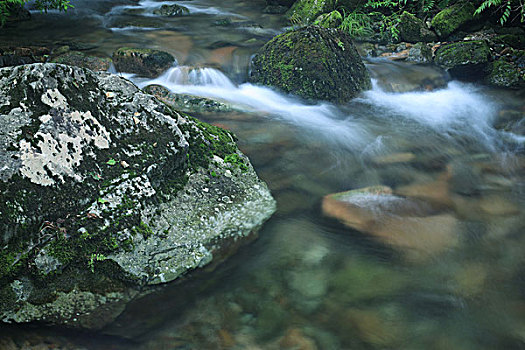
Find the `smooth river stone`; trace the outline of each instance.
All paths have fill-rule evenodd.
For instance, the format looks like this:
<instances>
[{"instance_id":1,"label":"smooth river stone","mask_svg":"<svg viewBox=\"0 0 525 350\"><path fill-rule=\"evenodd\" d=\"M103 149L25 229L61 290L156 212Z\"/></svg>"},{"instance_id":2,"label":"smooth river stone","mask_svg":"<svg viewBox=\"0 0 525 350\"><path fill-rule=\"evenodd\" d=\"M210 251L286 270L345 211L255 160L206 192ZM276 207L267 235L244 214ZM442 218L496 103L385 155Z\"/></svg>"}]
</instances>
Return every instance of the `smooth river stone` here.
<instances>
[{"instance_id":1,"label":"smooth river stone","mask_svg":"<svg viewBox=\"0 0 525 350\"><path fill-rule=\"evenodd\" d=\"M419 259L438 254L456 246L459 242L457 234L458 219L449 214L434 215L431 207L413 200L393 195L390 187L378 186L327 195L323 200L322 208L325 215L338 219L345 225L349 227L376 237L385 243L400 249L408 254L411 259Z\"/></svg>"}]
</instances>

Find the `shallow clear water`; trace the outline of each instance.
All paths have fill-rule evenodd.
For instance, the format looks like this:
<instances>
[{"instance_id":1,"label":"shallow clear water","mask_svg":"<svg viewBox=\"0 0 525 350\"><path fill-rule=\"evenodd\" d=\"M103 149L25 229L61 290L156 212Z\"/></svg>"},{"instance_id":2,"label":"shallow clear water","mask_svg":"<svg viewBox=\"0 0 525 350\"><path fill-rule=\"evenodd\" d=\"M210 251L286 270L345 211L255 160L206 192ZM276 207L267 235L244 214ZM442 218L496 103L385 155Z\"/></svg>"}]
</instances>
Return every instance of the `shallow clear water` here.
<instances>
[{"instance_id":1,"label":"shallow clear water","mask_svg":"<svg viewBox=\"0 0 525 350\"><path fill-rule=\"evenodd\" d=\"M216 98L237 106L237 112L200 115L202 119L236 132L240 148L249 156L260 177L267 182L278 203L278 211L260 232L260 237L211 273L198 274L191 280L170 287L131 305L118 321L103 332L87 334L37 327L2 327L17 343L95 349L376 349L525 349L524 126L525 107L523 91L504 91L452 81L426 92L430 83L447 77L433 68L374 60L367 63L374 78L374 88L342 107L322 102L313 105L270 89L245 83L250 55L282 27L278 16L260 14L265 1L199 0L178 3L188 5L191 15L164 21L152 15L153 8L167 2L146 1L130 2L78 1L75 11L68 16L54 14L21 24L25 37L17 37L16 41L34 40L36 33L48 42L79 42L92 45L90 51L108 53L123 45L139 45L167 50L176 55L179 65L155 80L145 80L124 74L141 86L156 82L178 92ZM353 203L371 212L375 226L358 231L322 213L324 195L375 185L389 186L395 194L358 197ZM212 23L220 18L255 22L263 27L219 27ZM14 38L8 36L21 28L13 28L0 35L3 42ZM160 28L127 26L135 22ZM421 92L398 92L421 86Z\"/></svg>"}]
</instances>

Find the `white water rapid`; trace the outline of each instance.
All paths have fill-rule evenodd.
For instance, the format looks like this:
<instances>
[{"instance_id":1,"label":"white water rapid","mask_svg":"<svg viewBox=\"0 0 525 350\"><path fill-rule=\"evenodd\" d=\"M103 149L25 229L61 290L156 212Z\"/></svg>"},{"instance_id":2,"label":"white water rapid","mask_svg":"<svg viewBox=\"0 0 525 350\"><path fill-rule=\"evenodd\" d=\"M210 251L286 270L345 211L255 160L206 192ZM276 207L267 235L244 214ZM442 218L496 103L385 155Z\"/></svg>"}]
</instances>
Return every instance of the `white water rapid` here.
<instances>
[{"instance_id":1,"label":"white water rapid","mask_svg":"<svg viewBox=\"0 0 525 350\"><path fill-rule=\"evenodd\" d=\"M219 70L211 68L196 68L177 65L156 79L146 80L130 75L125 75L141 87L153 84L162 85L173 92L221 100L250 111L289 122L350 150L357 152L367 152L374 148L374 153L380 152L391 133L395 133L407 139L418 139L433 132L436 136L451 141L461 139L477 143L488 151L495 151L500 148L501 134L491 126L495 116L496 104L484 95L482 89L457 82L450 82L446 88L428 92L415 92L397 93L385 92L374 83L373 89L365 92L360 96L341 108L326 102L310 105L293 96L285 95L267 87L259 86L248 83L237 85ZM364 109L368 110L371 120L360 113Z\"/></svg>"}]
</instances>

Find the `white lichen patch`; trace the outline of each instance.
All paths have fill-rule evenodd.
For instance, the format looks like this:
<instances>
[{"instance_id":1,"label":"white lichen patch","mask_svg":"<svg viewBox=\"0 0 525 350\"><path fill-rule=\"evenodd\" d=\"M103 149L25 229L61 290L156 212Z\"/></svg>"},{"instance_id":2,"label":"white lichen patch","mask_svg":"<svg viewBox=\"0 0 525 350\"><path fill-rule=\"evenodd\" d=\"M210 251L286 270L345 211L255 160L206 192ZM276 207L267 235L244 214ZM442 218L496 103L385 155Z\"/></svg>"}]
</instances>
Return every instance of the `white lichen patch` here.
<instances>
[{"instance_id":1,"label":"white lichen patch","mask_svg":"<svg viewBox=\"0 0 525 350\"><path fill-rule=\"evenodd\" d=\"M18 280L18 279L13 281L10 285L17 298L17 302L22 301L26 301L33 290L33 287L30 282L26 279L22 279Z\"/></svg>"},{"instance_id":2,"label":"white lichen patch","mask_svg":"<svg viewBox=\"0 0 525 350\"><path fill-rule=\"evenodd\" d=\"M34 183L46 186L55 184L54 176L64 182L66 177L72 178L77 181L82 181L83 177L75 171L75 167L79 166L84 154L84 149L87 145L92 144L99 149L108 149L111 141L110 136L106 129L92 116L90 111L84 112L74 111L65 115L56 123L52 117L45 115L40 117L42 124L39 131L34 135L34 139L38 140L36 147L24 139L19 142L21 166L20 171L21 175L29 179Z\"/></svg>"},{"instance_id":3,"label":"white lichen patch","mask_svg":"<svg viewBox=\"0 0 525 350\"><path fill-rule=\"evenodd\" d=\"M122 205L125 197L135 200L142 200L146 198L154 196L156 192L147 176L143 175L129 179L129 174L125 173L120 178L113 180L113 181L109 188L100 193L100 197L87 209L87 212L101 216L103 215L103 211L111 211L116 209ZM123 215L129 215L134 211L130 209ZM138 203L135 209L141 207ZM110 225L109 221L105 226L105 227Z\"/></svg>"},{"instance_id":4,"label":"white lichen patch","mask_svg":"<svg viewBox=\"0 0 525 350\"><path fill-rule=\"evenodd\" d=\"M54 88L56 89L48 89L41 97L41 101L45 104L51 107L54 107L65 106L67 102L66 98L60 93L58 89Z\"/></svg>"},{"instance_id":5,"label":"white lichen patch","mask_svg":"<svg viewBox=\"0 0 525 350\"><path fill-rule=\"evenodd\" d=\"M49 254L49 252L44 248L39 252L34 261L35 261L36 266L40 273L46 275L50 273L59 269L62 265L59 260Z\"/></svg>"}]
</instances>

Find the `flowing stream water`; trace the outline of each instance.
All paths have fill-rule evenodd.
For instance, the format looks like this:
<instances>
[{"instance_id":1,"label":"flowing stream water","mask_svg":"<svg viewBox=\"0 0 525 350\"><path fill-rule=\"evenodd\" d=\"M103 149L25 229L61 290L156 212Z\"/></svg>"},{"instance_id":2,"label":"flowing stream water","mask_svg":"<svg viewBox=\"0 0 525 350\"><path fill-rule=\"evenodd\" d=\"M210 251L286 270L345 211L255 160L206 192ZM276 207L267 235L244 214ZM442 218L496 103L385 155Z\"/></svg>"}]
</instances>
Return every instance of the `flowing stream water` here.
<instances>
[{"instance_id":1,"label":"flowing stream water","mask_svg":"<svg viewBox=\"0 0 525 350\"><path fill-rule=\"evenodd\" d=\"M260 177L268 184L278 203L278 210L260 231L260 237L212 272L201 274L186 282L173 285L128 307L116 323L101 332L85 333L42 327L1 327L0 336L8 334L19 344L68 349L513 349L525 349L525 204L524 187L525 95L523 91L506 91L448 80L446 74L434 68L375 59L365 61L373 77L373 88L341 107L322 101L313 104L246 81L251 55L284 26L280 15L261 14L266 1L208 0L176 1L77 0L70 13L33 14L34 19L0 32L0 41L22 44L38 40L44 44L66 43L92 53L110 55L117 47L132 46L162 49L176 56L177 64L157 79L147 80L119 71L141 87L159 83L174 92L218 99L234 106L235 111L201 114L199 118L235 132L240 149L248 155ZM353 203L371 211L384 225L359 232L322 213L323 197L332 193L378 185L391 187L395 195L366 196ZM190 10L189 15L171 18L156 17L152 11L164 4L181 4ZM414 199L407 206L405 196Z\"/></svg>"}]
</instances>

